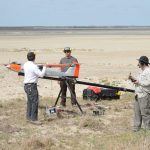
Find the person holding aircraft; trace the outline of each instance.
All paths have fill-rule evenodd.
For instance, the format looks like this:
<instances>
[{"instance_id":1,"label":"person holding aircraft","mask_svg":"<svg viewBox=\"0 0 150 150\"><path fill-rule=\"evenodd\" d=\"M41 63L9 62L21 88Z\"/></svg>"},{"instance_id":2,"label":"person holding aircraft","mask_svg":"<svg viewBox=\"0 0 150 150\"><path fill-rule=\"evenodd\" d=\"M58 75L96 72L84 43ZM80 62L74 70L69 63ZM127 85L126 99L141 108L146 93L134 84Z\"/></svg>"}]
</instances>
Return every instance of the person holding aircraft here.
<instances>
[{"instance_id":1,"label":"person holding aircraft","mask_svg":"<svg viewBox=\"0 0 150 150\"><path fill-rule=\"evenodd\" d=\"M37 86L38 80L39 77L43 77L45 75L46 69L46 65L44 65L42 70L41 71L35 63L34 64L35 58L35 53L33 52L29 52L27 55L27 57L28 61L23 65L24 73L24 89L27 95L27 104L26 119L32 123L37 124L41 124L38 120L38 108L39 98Z\"/></svg>"},{"instance_id":2,"label":"person holding aircraft","mask_svg":"<svg viewBox=\"0 0 150 150\"><path fill-rule=\"evenodd\" d=\"M61 58L60 63L61 64L69 64L78 63L78 61L75 57L71 56L71 48L69 47L65 47L64 50L65 57ZM67 86L65 82L66 81L60 81L60 87L62 90L61 98L61 102L60 104L65 107L66 105L66 100ZM73 93L75 97L74 98L71 93L71 104L74 105L72 106L76 105L76 99L75 101L76 96L75 89L75 84L73 82L69 82L69 84L70 88ZM66 72L68 69L68 67L61 67L61 72Z\"/></svg>"}]
</instances>

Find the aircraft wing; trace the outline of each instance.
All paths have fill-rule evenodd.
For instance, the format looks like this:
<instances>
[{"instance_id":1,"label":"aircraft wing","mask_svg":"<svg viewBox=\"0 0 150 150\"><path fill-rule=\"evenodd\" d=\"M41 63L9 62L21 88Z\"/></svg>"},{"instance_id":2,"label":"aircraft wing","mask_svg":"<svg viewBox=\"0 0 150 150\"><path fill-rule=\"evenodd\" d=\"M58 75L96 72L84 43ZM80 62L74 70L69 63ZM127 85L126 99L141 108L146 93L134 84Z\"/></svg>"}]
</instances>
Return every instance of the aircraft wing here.
<instances>
[{"instance_id":1,"label":"aircraft wing","mask_svg":"<svg viewBox=\"0 0 150 150\"><path fill-rule=\"evenodd\" d=\"M47 68L46 70L45 77L53 76L66 77L66 76L71 77L78 78L79 74L80 65L78 64L47 64ZM13 62L4 66L8 67L7 68L11 70L16 72L20 72L20 74L24 74L23 65L21 63ZM53 71L49 68L54 67L64 67L67 66L69 67L67 71L65 72ZM42 64L38 64L39 69L42 69L43 67L43 65Z\"/></svg>"},{"instance_id":2,"label":"aircraft wing","mask_svg":"<svg viewBox=\"0 0 150 150\"><path fill-rule=\"evenodd\" d=\"M80 65L78 64L71 64L69 68L66 72L61 72L51 71L50 68L48 68L47 69L44 77L43 78L45 79L61 81L66 79L71 80L73 80L75 83L85 85L89 85L99 87L109 88L112 89L116 89L120 91L124 91L134 93L132 92L136 92L134 90L121 87L117 87L100 84L87 82L74 80L76 79L74 78L78 78L79 74ZM12 62L14 63L12 63L5 65L7 68L13 71L18 72L18 75L24 75L24 70L22 69L22 65L18 63ZM61 64L49 64L49 66L47 67L62 67L64 66ZM44 67L40 64L39 67L40 68ZM57 78L60 77L65 77L64 79L62 78ZM65 64L63 65L68 65L69 64ZM57 76L58 77L53 77L53 76ZM69 78L70 77L72 78Z\"/></svg>"}]
</instances>

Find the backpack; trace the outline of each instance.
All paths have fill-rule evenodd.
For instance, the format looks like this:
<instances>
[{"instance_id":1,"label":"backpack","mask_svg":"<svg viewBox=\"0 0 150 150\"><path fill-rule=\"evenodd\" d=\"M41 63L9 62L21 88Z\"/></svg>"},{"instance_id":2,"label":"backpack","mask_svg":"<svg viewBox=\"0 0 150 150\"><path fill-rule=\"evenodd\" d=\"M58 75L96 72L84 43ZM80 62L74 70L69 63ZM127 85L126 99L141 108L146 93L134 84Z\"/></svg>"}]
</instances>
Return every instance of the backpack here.
<instances>
[{"instance_id":1,"label":"backpack","mask_svg":"<svg viewBox=\"0 0 150 150\"><path fill-rule=\"evenodd\" d=\"M83 90L83 99L86 100L96 100L96 101L100 99L100 94L101 88L89 86L88 88Z\"/></svg>"},{"instance_id":2,"label":"backpack","mask_svg":"<svg viewBox=\"0 0 150 150\"><path fill-rule=\"evenodd\" d=\"M83 99L86 100L97 100L95 101L99 100L103 100L107 99L109 100L116 99L120 99L120 95L118 90L114 89L102 88L89 86L89 87L83 90Z\"/></svg>"}]
</instances>

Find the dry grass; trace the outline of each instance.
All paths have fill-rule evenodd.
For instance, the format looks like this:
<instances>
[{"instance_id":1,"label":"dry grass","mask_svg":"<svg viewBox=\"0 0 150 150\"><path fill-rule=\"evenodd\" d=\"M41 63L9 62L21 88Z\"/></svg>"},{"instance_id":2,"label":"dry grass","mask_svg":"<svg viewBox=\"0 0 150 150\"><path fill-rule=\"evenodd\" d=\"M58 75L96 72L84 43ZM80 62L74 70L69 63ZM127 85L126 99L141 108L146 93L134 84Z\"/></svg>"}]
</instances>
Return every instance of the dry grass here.
<instances>
[{"instance_id":1,"label":"dry grass","mask_svg":"<svg viewBox=\"0 0 150 150\"><path fill-rule=\"evenodd\" d=\"M131 132L132 112L132 103L133 95L126 94L119 100L114 100L110 101L106 100L96 103L92 101L83 101L81 98L79 101L85 114L80 116L80 111L76 108L72 108L69 101L67 105L68 106L66 110L70 110L70 111L66 112L61 112L62 117L59 118L55 116L53 119L45 119L44 115L45 109L46 104L53 105L55 100L47 98L42 98L40 102L39 111L39 119L44 123L40 127L26 122L25 118L26 106L26 101L22 99L15 99L10 102L6 102L0 103L0 146L2 150L41 150L63 150L61 149L70 150L121 150L150 150L150 132L148 131L142 130L136 133ZM94 116L92 112L96 106L103 106L106 110L104 115ZM74 114L70 114L71 109L73 112L77 112Z\"/></svg>"},{"instance_id":2,"label":"dry grass","mask_svg":"<svg viewBox=\"0 0 150 150\"><path fill-rule=\"evenodd\" d=\"M93 117L89 116L85 116L84 118L83 116L79 123L80 128L83 129L81 128L85 128L95 131L99 131L104 130L105 126L105 125L102 120L98 117L95 117L93 120Z\"/></svg>"},{"instance_id":3,"label":"dry grass","mask_svg":"<svg viewBox=\"0 0 150 150\"><path fill-rule=\"evenodd\" d=\"M52 147L56 145L55 144L52 139L43 137L44 138L38 137L32 136L34 137L32 137L25 141L22 145L22 149L25 150L36 150L34 149L38 150L36 149L40 150L44 150L42 149L48 150L54 148Z\"/></svg>"}]
</instances>

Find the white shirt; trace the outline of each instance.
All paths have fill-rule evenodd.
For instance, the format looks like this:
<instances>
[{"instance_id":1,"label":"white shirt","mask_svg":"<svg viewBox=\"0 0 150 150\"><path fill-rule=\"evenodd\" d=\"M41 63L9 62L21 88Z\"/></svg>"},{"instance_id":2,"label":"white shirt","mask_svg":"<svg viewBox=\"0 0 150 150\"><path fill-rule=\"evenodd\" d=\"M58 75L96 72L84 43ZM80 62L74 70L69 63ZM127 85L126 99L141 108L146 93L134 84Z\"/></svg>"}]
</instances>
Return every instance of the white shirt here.
<instances>
[{"instance_id":1,"label":"white shirt","mask_svg":"<svg viewBox=\"0 0 150 150\"><path fill-rule=\"evenodd\" d=\"M44 76L46 71L46 67L43 67L42 71L39 70L38 66L31 61L27 61L23 66L25 76L24 77L24 81L25 85L27 83L37 83L38 81L38 77L43 77Z\"/></svg>"},{"instance_id":2,"label":"white shirt","mask_svg":"<svg viewBox=\"0 0 150 150\"><path fill-rule=\"evenodd\" d=\"M148 93L150 93L150 68L148 67L146 67L139 75L137 78L137 79L139 83L139 85L136 85L135 89L135 93L137 94L139 98L145 97L147 94Z\"/></svg>"}]
</instances>

